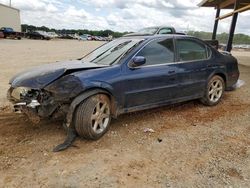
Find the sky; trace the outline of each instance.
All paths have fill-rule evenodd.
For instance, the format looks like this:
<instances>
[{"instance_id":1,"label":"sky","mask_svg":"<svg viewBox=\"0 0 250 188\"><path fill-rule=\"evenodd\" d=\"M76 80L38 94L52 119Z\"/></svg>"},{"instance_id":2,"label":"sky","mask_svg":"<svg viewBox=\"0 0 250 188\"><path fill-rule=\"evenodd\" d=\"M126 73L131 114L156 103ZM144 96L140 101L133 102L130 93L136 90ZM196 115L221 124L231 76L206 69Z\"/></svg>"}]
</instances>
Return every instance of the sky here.
<instances>
[{"instance_id":1,"label":"sky","mask_svg":"<svg viewBox=\"0 0 250 188\"><path fill-rule=\"evenodd\" d=\"M212 8L200 8L196 5L202 0L119 0L39 0L12 0L12 6L21 10L21 23L39 26L46 26L50 28L63 29L79 29L100 30L109 29L122 32L127 31L136 31L144 27L165 25L175 27L179 31L186 31L190 30L199 31L205 31L212 32L216 10ZM239 14L236 30L235 33L242 33L250 35L250 11ZM230 27L231 18L228 18L220 21L218 28L218 32L228 32ZM0 3L5 4L9 4L9 0L0 0ZM223 10L221 14L228 12Z\"/></svg>"}]
</instances>

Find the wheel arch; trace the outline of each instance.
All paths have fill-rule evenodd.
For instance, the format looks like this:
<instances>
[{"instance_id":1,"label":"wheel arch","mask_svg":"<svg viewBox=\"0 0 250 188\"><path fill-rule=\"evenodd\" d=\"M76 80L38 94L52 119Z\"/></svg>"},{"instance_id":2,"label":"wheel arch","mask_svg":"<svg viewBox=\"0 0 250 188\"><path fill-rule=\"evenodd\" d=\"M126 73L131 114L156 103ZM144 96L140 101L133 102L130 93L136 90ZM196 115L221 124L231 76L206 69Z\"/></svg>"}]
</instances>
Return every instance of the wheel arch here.
<instances>
[{"instance_id":1,"label":"wheel arch","mask_svg":"<svg viewBox=\"0 0 250 188\"><path fill-rule=\"evenodd\" d=\"M207 84L211 78L217 75L218 76L219 76L223 79L225 83L225 87L227 87L227 78L226 73L225 73L221 71L216 71L218 72L213 72L209 77L207 81Z\"/></svg>"},{"instance_id":2,"label":"wheel arch","mask_svg":"<svg viewBox=\"0 0 250 188\"><path fill-rule=\"evenodd\" d=\"M227 79L225 74L223 73L217 73L213 76L217 76L215 75L222 77L226 85L227 82Z\"/></svg>"},{"instance_id":3,"label":"wheel arch","mask_svg":"<svg viewBox=\"0 0 250 188\"><path fill-rule=\"evenodd\" d=\"M82 92L79 96L82 95L89 96L83 100L85 100L90 97L97 94L103 94L107 95L110 100L111 104L111 112L114 117L118 116L117 115L117 100L112 92L112 91L109 90L109 88L97 87L92 87L94 88L90 88ZM88 95L85 95L85 93L88 93Z\"/></svg>"},{"instance_id":4,"label":"wheel arch","mask_svg":"<svg viewBox=\"0 0 250 188\"><path fill-rule=\"evenodd\" d=\"M118 113L118 108L117 101L113 94L108 90L104 88L100 88L96 87L97 88L91 88L87 90L86 90L78 95L78 96L74 98L70 105L69 110L66 116L66 126L69 127L71 126L73 118L75 111L79 104L88 98L94 95L99 94L103 94L107 95L110 100L111 104L111 113L113 117L117 117Z\"/></svg>"}]
</instances>

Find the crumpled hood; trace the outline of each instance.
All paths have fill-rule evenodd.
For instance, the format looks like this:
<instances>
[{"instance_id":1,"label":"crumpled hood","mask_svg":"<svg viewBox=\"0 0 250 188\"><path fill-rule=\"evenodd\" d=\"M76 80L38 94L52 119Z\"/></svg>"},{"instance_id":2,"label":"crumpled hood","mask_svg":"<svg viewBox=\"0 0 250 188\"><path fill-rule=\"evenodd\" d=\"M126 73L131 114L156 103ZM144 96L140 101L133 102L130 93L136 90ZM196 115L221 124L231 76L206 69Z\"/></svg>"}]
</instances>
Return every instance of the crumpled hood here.
<instances>
[{"instance_id":1,"label":"crumpled hood","mask_svg":"<svg viewBox=\"0 0 250 188\"><path fill-rule=\"evenodd\" d=\"M84 62L84 63L80 60L75 60L71 61L61 62L56 63L48 64L36 67L20 73L11 78L9 82L10 83L12 87L16 88L17 87L27 87L35 89L41 89L45 87L49 84L57 79L62 76L74 72L82 70L91 69L96 68L107 67L107 65L99 65L92 63Z\"/></svg>"}]
</instances>

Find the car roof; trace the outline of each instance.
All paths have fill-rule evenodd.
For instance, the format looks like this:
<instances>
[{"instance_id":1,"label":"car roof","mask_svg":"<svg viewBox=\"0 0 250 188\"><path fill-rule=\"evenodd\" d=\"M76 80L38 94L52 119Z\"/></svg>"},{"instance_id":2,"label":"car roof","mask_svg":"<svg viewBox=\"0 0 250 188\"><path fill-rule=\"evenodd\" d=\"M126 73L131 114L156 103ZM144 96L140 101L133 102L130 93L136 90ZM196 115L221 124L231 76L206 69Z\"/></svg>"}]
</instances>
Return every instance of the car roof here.
<instances>
[{"instance_id":1,"label":"car roof","mask_svg":"<svg viewBox=\"0 0 250 188\"><path fill-rule=\"evenodd\" d=\"M155 26L145 27L141 29L150 28L156 28L160 29L161 28L175 28L173 26L165 25L161 25L159 26Z\"/></svg>"},{"instance_id":2,"label":"car roof","mask_svg":"<svg viewBox=\"0 0 250 188\"><path fill-rule=\"evenodd\" d=\"M195 38L195 37L187 35L171 34L162 34L157 35L140 35L126 36L120 37L123 38L138 39L151 39L166 38L180 37L185 38Z\"/></svg>"}]
</instances>

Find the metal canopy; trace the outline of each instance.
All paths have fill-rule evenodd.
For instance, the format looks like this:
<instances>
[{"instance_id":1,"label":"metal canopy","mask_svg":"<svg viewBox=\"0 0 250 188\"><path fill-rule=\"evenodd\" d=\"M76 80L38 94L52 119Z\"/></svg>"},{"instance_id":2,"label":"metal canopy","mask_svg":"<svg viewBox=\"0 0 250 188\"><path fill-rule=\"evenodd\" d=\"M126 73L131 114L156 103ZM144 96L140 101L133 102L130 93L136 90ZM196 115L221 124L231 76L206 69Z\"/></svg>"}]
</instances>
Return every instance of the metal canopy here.
<instances>
[{"instance_id":1,"label":"metal canopy","mask_svg":"<svg viewBox=\"0 0 250 188\"><path fill-rule=\"evenodd\" d=\"M202 2L198 4L198 6L203 7L215 7L217 10L217 8L222 9L234 9L234 5L236 0L203 0ZM241 8L245 6L250 4L250 0L239 0L239 7L237 8Z\"/></svg>"},{"instance_id":2,"label":"metal canopy","mask_svg":"<svg viewBox=\"0 0 250 188\"><path fill-rule=\"evenodd\" d=\"M238 16L238 13L244 12L245 11L250 10L250 0L203 0L202 2L198 4L198 6L203 7L213 7L216 9L217 9L214 26L212 38L214 41L216 38L217 29L218 25L218 21L226 18L232 16L232 20L230 29L229 34L228 42L225 50L230 52L232 48L232 43L235 29ZM233 9L233 11L224 15L220 16L220 10L222 9Z\"/></svg>"}]
</instances>

